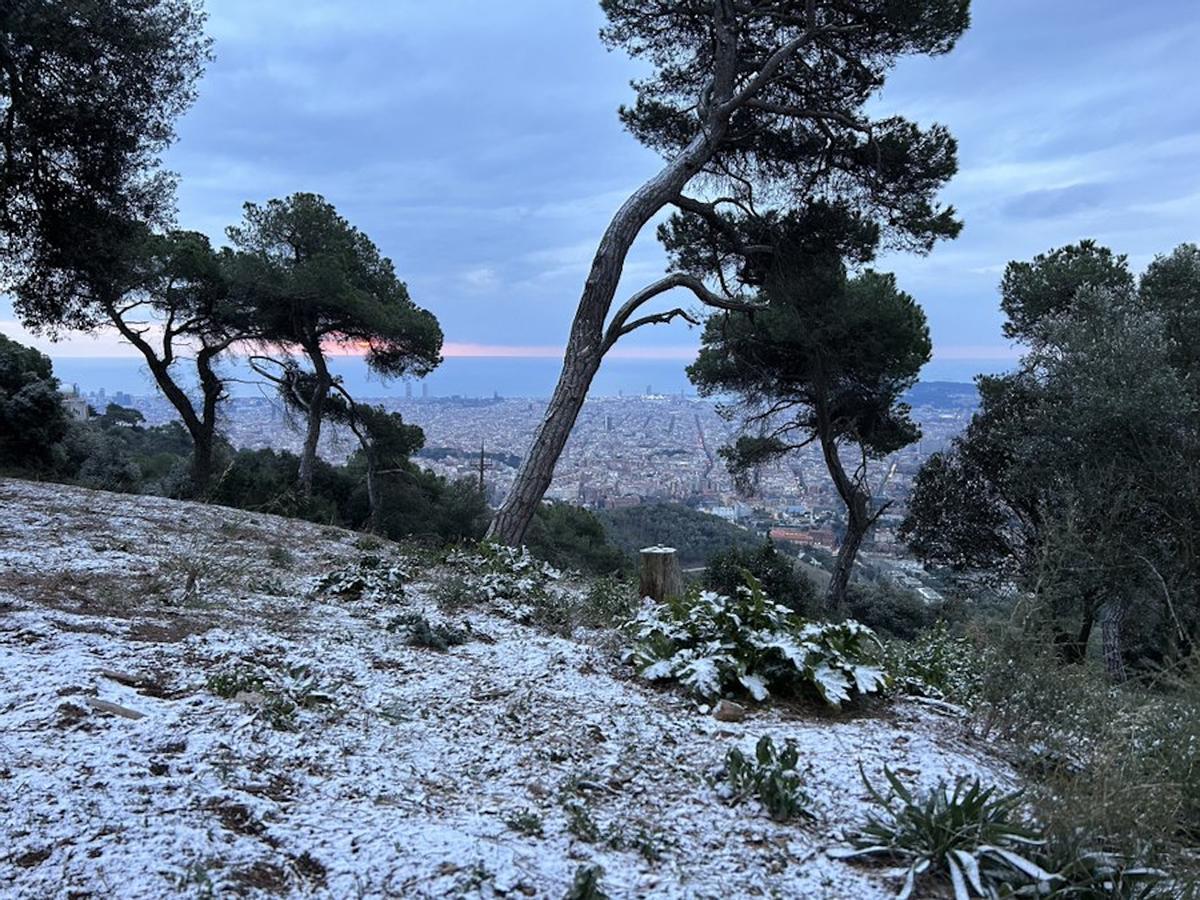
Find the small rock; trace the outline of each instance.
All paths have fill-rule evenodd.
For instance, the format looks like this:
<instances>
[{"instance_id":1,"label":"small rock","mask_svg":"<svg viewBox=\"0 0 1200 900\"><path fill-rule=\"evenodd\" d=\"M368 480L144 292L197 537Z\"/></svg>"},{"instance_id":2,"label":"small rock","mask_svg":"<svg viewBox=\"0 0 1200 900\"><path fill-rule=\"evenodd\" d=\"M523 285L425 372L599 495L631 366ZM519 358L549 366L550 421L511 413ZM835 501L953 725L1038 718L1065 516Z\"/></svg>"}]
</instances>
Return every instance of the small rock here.
<instances>
[{"instance_id":1,"label":"small rock","mask_svg":"<svg viewBox=\"0 0 1200 900\"><path fill-rule=\"evenodd\" d=\"M722 699L716 705L713 711L713 717L719 721L728 722L739 722L745 719L747 712L746 708L740 704L733 701Z\"/></svg>"}]
</instances>

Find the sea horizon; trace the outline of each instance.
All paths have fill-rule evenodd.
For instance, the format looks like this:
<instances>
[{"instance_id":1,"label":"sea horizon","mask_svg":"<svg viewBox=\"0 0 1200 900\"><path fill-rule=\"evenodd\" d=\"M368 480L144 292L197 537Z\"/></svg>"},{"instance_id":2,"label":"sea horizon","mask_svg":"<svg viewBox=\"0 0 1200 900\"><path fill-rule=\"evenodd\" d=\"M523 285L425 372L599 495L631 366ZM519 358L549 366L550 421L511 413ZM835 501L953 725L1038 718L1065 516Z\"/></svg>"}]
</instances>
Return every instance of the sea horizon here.
<instances>
[{"instance_id":1,"label":"sea horizon","mask_svg":"<svg viewBox=\"0 0 1200 900\"><path fill-rule=\"evenodd\" d=\"M543 399L551 395L561 367L561 360L551 358L451 357L424 379L401 378L384 380L368 370L362 357L331 357L330 369L342 378L348 392L361 399L413 396L479 398L493 397ZM679 359L659 360L614 358L604 361L588 395L595 397L634 396L648 394L696 395L696 390L686 376L687 362ZM103 390L109 395L121 392L140 398L158 393L145 363L134 357L63 357L52 357L55 375L66 390L76 386L83 395ZM921 372L920 382L971 383L976 375L1000 373L1011 367L1011 361L991 359L932 360ZM235 398L260 396L264 385L245 362L226 363L224 373L231 378L230 395Z\"/></svg>"}]
</instances>

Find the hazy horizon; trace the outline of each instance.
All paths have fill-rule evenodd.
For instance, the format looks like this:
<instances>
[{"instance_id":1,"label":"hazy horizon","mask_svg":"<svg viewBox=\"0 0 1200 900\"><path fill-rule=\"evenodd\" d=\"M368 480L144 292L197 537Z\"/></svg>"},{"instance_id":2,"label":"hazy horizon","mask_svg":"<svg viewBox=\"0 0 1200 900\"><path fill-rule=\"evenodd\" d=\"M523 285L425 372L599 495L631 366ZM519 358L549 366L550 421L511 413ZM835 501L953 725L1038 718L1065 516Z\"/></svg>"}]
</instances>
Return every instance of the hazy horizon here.
<instances>
[{"instance_id":1,"label":"hazy horizon","mask_svg":"<svg viewBox=\"0 0 1200 900\"><path fill-rule=\"evenodd\" d=\"M426 379L411 381L413 397L420 397L425 384L431 397L476 397L542 398L550 396L562 362L558 358L449 358ZM606 359L588 395L594 397L644 394L649 386L655 394L696 394L685 372L687 360ZM104 389L109 395L119 391L140 397L158 393L146 367L135 357L58 357L53 360L55 373L64 387L77 385L84 394ZM332 357L332 371L342 376L348 389L360 399L405 396L405 379L383 381L368 373L361 357ZM976 374L1005 372L1008 361L992 359L933 361L922 371L920 381L970 383ZM230 385L233 397L248 397L270 392L269 384L235 381ZM253 373L243 364L233 366L230 374L235 378L254 379Z\"/></svg>"}]
</instances>

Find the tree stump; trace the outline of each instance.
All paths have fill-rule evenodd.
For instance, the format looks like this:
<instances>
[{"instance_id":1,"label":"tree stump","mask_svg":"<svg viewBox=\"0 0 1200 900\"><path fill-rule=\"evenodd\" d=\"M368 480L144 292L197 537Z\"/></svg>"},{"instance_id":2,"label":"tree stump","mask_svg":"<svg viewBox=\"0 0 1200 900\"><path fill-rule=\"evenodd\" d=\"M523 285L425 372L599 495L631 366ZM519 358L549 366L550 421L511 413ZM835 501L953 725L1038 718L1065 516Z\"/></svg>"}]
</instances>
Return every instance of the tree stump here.
<instances>
[{"instance_id":1,"label":"tree stump","mask_svg":"<svg viewBox=\"0 0 1200 900\"><path fill-rule=\"evenodd\" d=\"M658 602L663 602L669 598L681 596L683 592L682 574L675 548L656 546L641 549L640 593L642 597L648 597Z\"/></svg>"}]
</instances>

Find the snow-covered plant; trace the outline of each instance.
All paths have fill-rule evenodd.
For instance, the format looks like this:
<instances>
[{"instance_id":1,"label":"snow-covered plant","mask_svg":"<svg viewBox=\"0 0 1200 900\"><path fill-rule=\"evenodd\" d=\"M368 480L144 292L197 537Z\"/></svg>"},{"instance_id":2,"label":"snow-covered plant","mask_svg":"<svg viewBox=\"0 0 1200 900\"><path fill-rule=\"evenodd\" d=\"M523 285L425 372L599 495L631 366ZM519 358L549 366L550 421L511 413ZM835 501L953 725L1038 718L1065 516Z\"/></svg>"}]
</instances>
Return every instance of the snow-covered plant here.
<instances>
[{"instance_id":1,"label":"snow-covered plant","mask_svg":"<svg viewBox=\"0 0 1200 900\"><path fill-rule=\"evenodd\" d=\"M1039 832L1020 820L1021 793L1000 794L995 786L984 787L978 779L959 779L951 790L944 782L923 797L915 797L886 766L883 772L891 788L884 794L862 774L869 794L880 811L869 813L867 824L851 840L852 847L832 852L836 858L886 858L907 866L897 900L908 900L922 876L939 876L949 880L956 900L968 900L972 897L1013 896L1025 888L1032 888L1038 897L1049 893L1058 877L1036 862L1043 841Z\"/></svg>"},{"instance_id":2,"label":"snow-covered plant","mask_svg":"<svg viewBox=\"0 0 1200 900\"><path fill-rule=\"evenodd\" d=\"M736 803L754 796L775 821L786 821L799 817L814 817L810 810L811 799L803 789L804 779L799 770L799 749L793 740L787 740L782 750L777 750L769 736L763 735L757 743L753 757L748 757L737 747L727 753L724 766L715 775L721 793L729 802Z\"/></svg>"},{"instance_id":3,"label":"snow-covered plant","mask_svg":"<svg viewBox=\"0 0 1200 900\"><path fill-rule=\"evenodd\" d=\"M745 692L760 702L771 693L798 693L811 690L834 708L858 695L877 692L886 682L885 676L877 661L881 644L870 629L852 620L836 623L807 622L765 596L758 581L752 579L732 597L696 589L663 604L645 604L628 627L634 642L624 655L643 677L653 681L677 681L702 698L713 699L734 692Z\"/></svg>"},{"instance_id":4,"label":"snow-covered plant","mask_svg":"<svg viewBox=\"0 0 1200 900\"><path fill-rule=\"evenodd\" d=\"M213 674L205 684L210 692L225 699L241 700L261 714L276 730L289 731L296 729L296 712L302 708L308 709L334 702L331 691L320 683L314 671L305 666L287 666L276 670L261 666L239 666Z\"/></svg>"},{"instance_id":5,"label":"snow-covered plant","mask_svg":"<svg viewBox=\"0 0 1200 900\"><path fill-rule=\"evenodd\" d=\"M525 809L513 813L505 818L505 824L512 830L523 835L533 837L542 837L544 832L544 823L541 815L533 810Z\"/></svg>"},{"instance_id":6,"label":"snow-covered plant","mask_svg":"<svg viewBox=\"0 0 1200 900\"><path fill-rule=\"evenodd\" d=\"M939 623L910 642L892 642L887 646L886 667L895 687L907 693L969 705L978 699L981 690L986 661L980 649L969 638L952 636L945 623Z\"/></svg>"},{"instance_id":7,"label":"snow-covered plant","mask_svg":"<svg viewBox=\"0 0 1200 900\"><path fill-rule=\"evenodd\" d=\"M314 586L314 592L347 600L360 600L388 604L396 604L404 601L404 583L410 577L407 568L399 563L390 563L379 556L367 554L363 556L355 563L344 568L332 571L321 577Z\"/></svg>"},{"instance_id":8,"label":"snow-covered plant","mask_svg":"<svg viewBox=\"0 0 1200 900\"><path fill-rule=\"evenodd\" d=\"M462 629L446 623L431 623L424 614L413 612L396 617L387 626L387 631L402 632L407 643L412 646L428 648L444 652L453 646L458 646L475 639L476 634L467 622Z\"/></svg>"},{"instance_id":9,"label":"snow-covered plant","mask_svg":"<svg viewBox=\"0 0 1200 900\"><path fill-rule=\"evenodd\" d=\"M605 871L600 865L593 864L580 866L576 871L572 884L563 900L609 900L609 895L604 892L601 886L601 880Z\"/></svg>"},{"instance_id":10,"label":"snow-covered plant","mask_svg":"<svg viewBox=\"0 0 1200 900\"><path fill-rule=\"evenodd\" d=\"M469 549L457 550L448 555L446 563L462 572L462 589L491 606L503 615L524 622L532 620L541 604L556 601L561 590L556 583L562 578L562 573L551 565L532 556L525 547L515 548L484 542Z\"/></svg>"}]
</instances>

